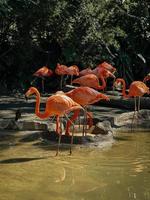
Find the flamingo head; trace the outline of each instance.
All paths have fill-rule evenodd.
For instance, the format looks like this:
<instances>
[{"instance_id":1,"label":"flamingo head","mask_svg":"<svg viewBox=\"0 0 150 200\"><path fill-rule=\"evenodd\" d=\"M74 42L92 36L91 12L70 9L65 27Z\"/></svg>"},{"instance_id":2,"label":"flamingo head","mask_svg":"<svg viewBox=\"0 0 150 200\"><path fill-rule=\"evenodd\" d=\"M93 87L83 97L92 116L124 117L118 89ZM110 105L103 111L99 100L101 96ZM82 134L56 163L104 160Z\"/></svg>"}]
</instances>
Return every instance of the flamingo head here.
<instances>
[{"instance_id":1,"label":"flamingo head","mask_svg":"<svg viewBox=\"0 0 150 200\"><path fill-rule=\"evenodd\" d=\"M150 73L146 76L145 77L143 80L144 83L150 80Z\"/></svg>"},{"instance_id":2,"label":"flamingo head","mask_svg":"<svg viewBox=\"0 0 150 200\"><path fill-rule=\"evenodd\" d=\"M26 93L25 94L25 99L28 100L28 97L36 93L37 91L38 90L34 87L30 87Z\"/></svg>"}]
</instances>

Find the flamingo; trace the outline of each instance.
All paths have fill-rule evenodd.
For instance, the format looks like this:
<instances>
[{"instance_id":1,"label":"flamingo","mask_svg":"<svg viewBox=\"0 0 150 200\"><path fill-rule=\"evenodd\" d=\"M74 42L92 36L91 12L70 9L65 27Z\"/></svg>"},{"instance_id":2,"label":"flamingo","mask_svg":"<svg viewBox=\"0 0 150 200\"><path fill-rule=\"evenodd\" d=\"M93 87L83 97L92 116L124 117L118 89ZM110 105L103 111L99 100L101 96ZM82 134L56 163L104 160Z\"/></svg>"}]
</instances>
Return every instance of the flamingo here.
<instances>
[{"instance_id":1,"label":"flamingo","mask_svg":"<svg viewBox=\"0 0 150 200\"><path fill-rule=\"evenodd\" d=\"M65 94L71 98L76 102L81 105L85 108L87 106L91 104L93 104L103 99L104 100L108 101L109 99L110 101L109 97L101 93L100 93L92 88L88 87L81 86L81 87L76 88L70 91L65 93ZM66 130L66 134L68 134L68 130L70 125L71 125L69 120L67 123ZM88 115L90 120L90 127L92 124L92 118L90 114L90 113L87 112Z\"/></svg>"},{"instance_id":2,"label":"flamingo","mask_svg":"<svg viewBox=\"0 0 150 200\"><path fill-rule=\"evenodd\" d=\"M130 97L134 97L135 103L134 113L133 118L133 120L136 112L137 110L137 113L140 109L140 97L147 93L148 95L149 93L149 88L141 81L133 81L130 85L129 89L129 93L127 95L126 93L126 85L125 80L121 78L117 78L114 84L122 83L123 84L122 93L123 97L127 98ZM138 97L138 106L137 108L136 101L136 97Z\"/></svg>"},{"instance_id":3,"label":"flamingo","mask_svg":"<svg viewBox=\"0 0 150 200\"><path fill-rule=\"evenodd\" d=\"M107 78L111 77L115 80L113 80L113 85L116 78L114 74L114 73L116 70L116 68L115 68L111 65L105 62L104 62L100 64L96 67L96 68L92 70L94 74L98 76L98 78L102 75L106 81L107 83Z\"/></svg>"},{"instance_id":4,"label":"flamingo","mask_svg":"<svg viewBox=\"0 0 150 200\"><path fill-rule=\"evenodd\" d=\"M43 66L43 67L37 70L33 75L33 76L40 77L42 80L42 91L44 94L44 77L50 77L53 73L54 72L50 69L49 69L45 66Z\"/></svg>"},{"instance_id":5,"label":"flamingo","mask_svg":"<svg viewBox=\"0 0 150 200\"><path fill-rule=\"evenodd\" d=\"M84 69L79 72L79 75L82 76L89 74L92 74L92 70L89 66L88 68Z\"/></svg>"},{"instance_id":6,"label":"flamingo","mask_svg":"<svg viewBox=\"0 0 150 200\"><path fill-rule=\"evenodd\" d=\"M98 79L101 75L102 76L106 79L110 77L114 78L115 79L116 78L115 75L108 70L102 67L101 68L97 67L96 68L92 70L92 73L96 75L97 75Z\"/></svg>"},{"instance_id":7,"label":"flamingo","mask_svg":"<svg viewBox=\"0 0 150 200\"><path fill-rule=\"evenodd\" d=\"M96 67L96 68L92 70L93 75L94 74L99 78L103 77L107 83L107 78L112 77L115 81L116 78L114 74L108 70L103 67ZM106 87L102 89L104 89L107 87L105 86Z\"/></svg>"},{"instance_id":8,"label":"flamingo","mask_svg":"<svg viewBox=\"0 0 150 200\"><path fill-rule=\"evenodd\" d=\"M58 63L57 64L55 71L56 74L61 76L60 87L60 89L62 89L63 79L63 77L67 72L68 67L66 65L62 65Z\"/></svg>"},{"instance_id":9,"label":"flamingo","mask_svg":"<svg viewBox=\"0 0 150 200\"><path fill-rule=\"evenodd\" d=\"M38 90L34 87L30 87L26 93L25 92L25 97L29 97L29 96L34 94L36 95L36 99L35 114L41 119L46 119L52 116L56 116L56 132L58 133L59 137L58 148L56 154L57 156L58 154L60 141L61 139L61 133L60 118L61 116L65 116L68 120L68 118L66 114L69 112L74 111L74 120L77 118L78 114L78 110L83 109L79 104L74 101L69 97L65 95L56 94L49 97L48 98L46 102L46 107L44 112L42 114L40 111L40 94ZM73 133L72 131L71 145L72 145L73 141ZM70 148L70 155L71 153L71 147Z\"/></svg>"},{"instance_id":10,"label":"flamingo","mask_svg":"<svg viewBox=\"0 0 150 200\"><path fill-rule=\"evenodd\" d=\"M150 80L150 73L149 73L144 77L143 81L144 83Z\"/></svg>"},{"instance_id":11,"label":"flamingo","mask_svg":"<svg viewBox=\"0 0 150 200\"><path fill-rule=\"evenodd\" d=\"M86 86L91 87L95 89L101 90L105 88L106 87L106 83L103 76L101 74L100 78L102 82L102 85L99 85L99 81L98 77L94 74L89 74L82 76L73 80L72 83L76 83L82 86Z\"/></svg>"},{"instance_id":12,"label":"flamingo","mask_svg":"<svg viewBox=\"0 0 150 200\"><path fill-rule=\"evenodd\" d=\"M101 67L99 66L93 69L93 70L89 68L87 68L83 70L79 73L80 75L81 76L89 74L93 74L97 76L98 78L102 80L102 76L105 80L110 77L111 77L115 80L116 77L115 76L111 71L104 67ZM106 86L103 88L104 89Z\"/></svg>"},{"instance_id":13,"label":"flamingo","mask_svg":"<svg viewBox=\"0 0 150 200\"><path fill-rule=\"evenodd\" d=\"M99 64L98 64L96 68L104 68L108 70L113 73L116 71L116 68L114 67L110 64L104 61L103 63Z\"/></svg>"},{"instance_id":14,"label":"flamingo","mask_svg":"<svg viewBox=\"0 0 150 200\"><path fill-rule=\"evenodd\" d=\"M73 75L79 76L79 70L78 66L74 65L73 65L69 67L68 67L66 71L66 74L71 76L71 84L72 86L72 81Z\"/></svg>"}]
</instances>

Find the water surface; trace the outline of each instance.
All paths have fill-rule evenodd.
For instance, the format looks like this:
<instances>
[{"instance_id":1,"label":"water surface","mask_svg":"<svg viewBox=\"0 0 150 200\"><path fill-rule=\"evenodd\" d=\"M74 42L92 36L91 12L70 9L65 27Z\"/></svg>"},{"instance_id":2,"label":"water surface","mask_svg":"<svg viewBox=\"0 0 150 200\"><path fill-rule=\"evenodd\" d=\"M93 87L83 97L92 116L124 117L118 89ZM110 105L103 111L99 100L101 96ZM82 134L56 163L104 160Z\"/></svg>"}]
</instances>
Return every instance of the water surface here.
<instances>
[{"instance_id":1,"label":"water surface","mask_svg":"<svg viewBox=\"0 0 150 200\"><path fill-rule=\"evenodd\" d=\"M36 137L36 133L28 140L26 140L25 133L17 132L19 133L7 135L0 138L0 200L71 200L130 200L134 199L141 200L150 200L150 133L144 133L133 134L129 133L120 133L115 136L115 141L112 145L105 149L81 147L75 147L73 150L73 155L70 156L68 147L62 148L59 156L55 157L55 147L47 143Z\"/></svg>"}]
</instances>

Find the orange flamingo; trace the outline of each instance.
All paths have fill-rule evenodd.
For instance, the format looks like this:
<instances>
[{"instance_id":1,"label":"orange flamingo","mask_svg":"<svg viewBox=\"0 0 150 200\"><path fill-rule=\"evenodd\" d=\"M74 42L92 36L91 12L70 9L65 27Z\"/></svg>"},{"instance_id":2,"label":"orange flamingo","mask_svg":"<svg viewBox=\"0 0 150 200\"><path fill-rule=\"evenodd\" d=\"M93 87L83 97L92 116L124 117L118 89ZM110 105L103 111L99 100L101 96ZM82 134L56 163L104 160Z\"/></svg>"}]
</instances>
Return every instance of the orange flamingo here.
<instances>
[{"instance_id":1,"label":"orange flamingo","mask_svg":"<svg viewBox=\"0 0 150 200\"><path fill-rule=\"evenodd\" d=\"M79 70L78 66L74 65L73 65L69 67L68 67L66 71L66 74L71 76L71 84L72 86L72 81L73 75L79 76Z\"/></svg>"},{"instance_id":2,"label":"orange flamingo","mask_svg":"<svg viewBox=\"0 0 150 200\"><path fill-rule=\"evenodd\" d=\"M55 71L56 74L61 76L60 85L60 89L62 89L63 80L63 76L67 73L68 67L66 65L62 65L58 63L57 64Z\"/></svg>"},{"instance_id":3,"label":"orange flamingo","mask_svg":"<svg viewBox=\"0 0 150 200\"><path fill-rule=\"evenodd\" d=\"M88 68L84 69L79 72L79 75L82 76L89 74L92 74L92 70L89 66Z\"/></svg>"},{"instance_id":4,"label":"orange flamingo","mask_svg":"<svg viewBox=\"0 0 150 200\"><path fill-rule=\"evenodd\" d=\"M110 77L114 78L115 79L116 78L115 75L108 70L102 67L100 68L101 67L96 67L96 68L92 70L92 73L98 76L98 78L101 76L105 77L103 78L106 79Z\"/></svg>"},{"instance_id":5,"label":"orange flamingo","mask_svg":"<svg viewBox=\"0 0 150 200\"><path fill-rule=\"evenodd\" d=\"M122 83L123 84L122 93L123 97L127 98L130 97L134 97L135 102L135 106L133 118L134 120L134 116L137 110L137 113L140 109L140 97L147 93L148 95L149 93L149 88L141 81L133 81L130 85L129 89L129 93L127 95L126 92L126 85L125 80L121 78L117 78L114 84ZM137 108L136 101L136 97L138 97L138 106Z\"/></svg>"},{"instance_id":6,"label":"orange flamingo","mask_svg":"<svg viewBox=\"0 0 150 200\"><path fill-rule=\"evenodd\" d=\"M37 70L33 75L33 76L40 77L42 80L42 91L44 94L44 78L46 77L50 77L53 73L54 72L50 69L49 69L45 66L43 66L43 67Z\"/></svg>"},{"instance_id":7,"label":"orange flamingo","mask_svg":"<svg viewBox=\"0 0 150 200\"><path fill-rule=\"evenodd\" d=\"M106 78L112 77L115 81L115 77L116 78L114 74L106 68L104 67L96 67L96 68L92 70L89 68L87 68L83 70L79 73L80 75L81 76L89 74L93 74L97 76L98 78L102 80L102 76L106 81L108 79ZM104 89L106 86L103 88Z\"/></svg>"},{"instance_id":8,"label":"orange flamingo","mask_svg":"<svg viewBox=\"0 0 150 200\"><path fill-rule=\"evenodd\" d=\"M102 75L103 77L106 81L106 85L107 83L107 78L112 77L115 81L116 78L114 74L114 72L117 70L110 65L110 67L108 63L108 67L107 69L107 65L100 65L91 71L94 73L94 74L98 76L99 79ZM114 81L113 82L114 84Z\"/></svg>"},{"instance_id":9,"label":"orange flamingo","mask_svg":"<svg viewBox=\"0 0 150 200\"><path fill-rule=\"evenodd\" d=\"M97 65L98 68L104 68L108 70L113 73L116 71L116 68L114 67L110 64L106 62L104 62L102 63Z\"/></svg>"},{"instance_id":10,"label":"orange flamingo","mask_svg":"<svg viewBox=\"0 0 150 200\"><path fill-rule=\"evenodd\" d=\"M72 83L76 83L82 86L86 86L91 87L95 89L101 90L105 88L106 87L106 83L103 76L101 74L100 78L102 82L102 85L99 85L99 81L98 77L94 74L89 74L82 76L73 80Z\"/></svg>"},{"instance_id":11,"label":"orange flamingo","mask_svg":"<svg viewBox=\"0 0 150 200\"><path fill-rule=\"evenodd\" d=\"M35 113L40 119L44 119L48 118L52 116L56 116L56 131L59 135L59 139L58 148L56 155L58 154L60 141L61 139L61 134L60 117L63 116L64 116L69 120L66 114L69 112L74 111L74 121L77 117L79 112L78 111L78 110L83 109L79 104L74 101L69 97L65 95L56 94L49 97L46 102L46 107L44 112L42 114L40 111L40 94L38 90L34 87L30 87L28 91L25 94L26 97L28 97L31 95L35 94L36 96L36 100ZM73 132L72 135L71 144L72 146L73 140ZM70 148L70 154L71 152L71 146Z\"/></svg>"},{"instance_id":12,"label":"orange flamingo","mask_svg":"<svg viewBox=\"0 0 150 200\"><path fill-rule=\"evenodd\" d=\"M70 91L65 93L65 94L71 98L76 102L81 105L85 108L88 105L93 104L103 99L104 100L108 101L109 99L110 101L109 97L101 93L100 93L92 88L88 87L79 87L77 88L76 88ZM69 126L71 125L69 120L67 123L66 130L66 134L68 134ZM90 122L90 126L92 126L93 122L92 123L92 118L90 114L90 113L87 112L88 117L89 115Z\"/></svg>"}]
</instances>

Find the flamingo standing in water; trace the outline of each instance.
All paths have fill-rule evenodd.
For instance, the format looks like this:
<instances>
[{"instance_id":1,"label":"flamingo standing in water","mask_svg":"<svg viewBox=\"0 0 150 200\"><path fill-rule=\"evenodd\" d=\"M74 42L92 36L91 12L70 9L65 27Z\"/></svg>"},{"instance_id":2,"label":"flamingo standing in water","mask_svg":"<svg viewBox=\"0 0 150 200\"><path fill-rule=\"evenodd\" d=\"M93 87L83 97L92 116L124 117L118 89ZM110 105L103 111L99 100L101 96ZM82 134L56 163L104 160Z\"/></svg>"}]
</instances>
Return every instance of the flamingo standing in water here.
<instances>
[{"instance_id":1,"label":"flamingo standing in water","mask_svg":"<svg viewBox=\"0 0 150 200\"><path fill-rule=\"evenodd\" d=\"M108 101L109 99L110 101L109 97L101 93L100 93L92 88L88 87L80 87L76 88L70 91L65 93L65 94L71 98L76 102L81 105L85 108L87 106L91 104L93 104L103 99L104 100ZM69 127L71 124L71 123L69 120L67 123L66 130L66 134L68 134ZM90 122L90 126L92 126L92 118L90 114L90 113L87 112L88 117L89 115Z\"/></svg>"},{"instance_id":2,"label":"flamingo standing in water","mask_svg":"<svg viewBox=\"0 0 150 200\"><path fill-rule=\"evenodd\" d=\"M35 114L41 119L46 119L52 116L56 116L56 131L59 135L58 147L56 155L58 154L61 137L61 134L60 117L64 116L69 120L66 114L69 112L74 111L74 121L77 117L79 112L78 111L78 110L83 109L79 104L74 101L69 97L65 95L56 94L49 97L46 102L46 107L44 112L42 114L40 111L40 94L38 90L34 87L30 87L28 91L25 94L26 97L30 97L29 96L34 94L36 95L36 99ZM73 139L73 133L72 131L71 145L72 147ZM70 148L70 155L71 153L71 146Z\"/></svg>"},{"instance_id":3,"label":"flamingo standing in water","mask_svg":"<svg viewBox=\"0 0 150 200\"><path fill-rule=\"evenodd\" d=\"M140 97L147 93L148 95L149 93L149 88L141 81L133 81L130 85L129 89L129 93L127 95L126 92L126 85L125 80L121 78L117 78L114 84L122 83L123 84L122 93L123 97L127 98L130 97L134 97L135 103L134 113L133 118L133 120L136 112L137 110L137 113L140 109ZM138 107L136 104L136 97L138 97Z\"/></svg>"},{"instance_id":4,"label":"flamingo standing in water","mask_svg":"<svg viewBox=\"0 0 150 200\"><path fill-rule=\"evenodd\" d=\"M106 83L103 76L100 76L101 82L102 80L102 85L99 85L99 81L98 77L94 74L89 74L82 76L73 80L72 83L76 83L82 86L87 86L95 89L102 90L106 87Z\"/></svg>"},{"instance_id":5,"label":"flamingo standing in water","mask_svg":"<svg viewBox=\"0 0 150 200\"><path fill-rule=\"evenodd\" d=\"M46 77L50 77L53 73L54 72L50 69L49 69L45 66L43 66L43 67L37 70L33 75L33 76L40 77L42 80L42 91L44 94L44 78Z\"/></svg>"}]
</instances>

